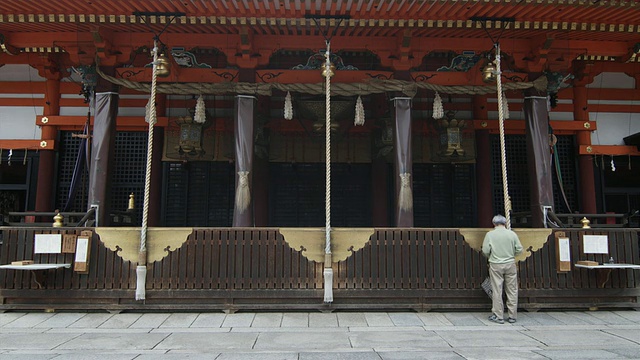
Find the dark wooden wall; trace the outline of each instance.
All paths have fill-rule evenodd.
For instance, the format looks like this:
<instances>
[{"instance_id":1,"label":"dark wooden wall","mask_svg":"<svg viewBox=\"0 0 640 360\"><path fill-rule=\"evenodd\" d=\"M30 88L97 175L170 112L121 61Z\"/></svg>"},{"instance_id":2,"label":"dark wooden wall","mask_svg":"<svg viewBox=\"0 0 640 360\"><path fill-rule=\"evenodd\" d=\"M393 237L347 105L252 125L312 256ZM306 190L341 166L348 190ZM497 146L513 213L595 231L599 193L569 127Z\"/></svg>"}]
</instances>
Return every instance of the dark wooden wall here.
<instances>
[{"instance_id":1,"label":"dark wooden wall","mask_svg":"<svg viewBox=\"0 0 640 360\"><path fill-rule=\"evenodd\" d=\"M41 309L170 310L315 309L490 309L490 301L479 287L487 274L486 259L466 244L457 229L376 229L369 242L345 261L334 264L334 302L330 305L323 304L323 265L308 260L297 251L289 247L276 228L235 229L231 228L196 228L184 244L160 261L149 264L147 278L147 298L145 302L135 302L134 297L136 283L135 264L125 261L101 243L97 234L92 241L89 274L79 274L70 269L44 270L37 275L47 278L41 289L35 281L36 272L0 269L0 309ZM519 264L520 306L529 309L550 308L619 307L636 307L640 291L640 270L613 270L608 281L601 288L594 270L577 269L564 273L557 273L553 234L545 246ZM32 258L38 263L72 263L73 254L46 255L33 253L33 240L36 233L79 233L84 229L2 228L3 244L0 248L0 264ZM610 230L564 230L571 241L572 261L581 260L580 234L606 234L609 238L610 255L593 256L589 259L604 262L612 255L617 262L640 264L640 254L637 229L614 229Z\"/></svg>"}]
</instances>

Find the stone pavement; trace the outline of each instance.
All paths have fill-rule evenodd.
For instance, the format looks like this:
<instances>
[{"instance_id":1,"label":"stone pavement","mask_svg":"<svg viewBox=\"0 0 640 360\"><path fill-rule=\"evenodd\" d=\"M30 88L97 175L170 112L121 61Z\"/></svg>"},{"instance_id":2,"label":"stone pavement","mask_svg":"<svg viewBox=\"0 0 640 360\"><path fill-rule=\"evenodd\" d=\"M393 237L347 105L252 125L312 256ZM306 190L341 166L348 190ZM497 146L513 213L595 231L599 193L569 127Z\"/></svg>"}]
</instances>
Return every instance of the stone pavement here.
<instances>
[{"instance_id":1,"label":"stone pavement","mask_svg":"<svg viewBox=\"0 0 640 360\"><path fill-rule=\"evenodd\" d=\"M559 312L519 313L518 323L500 325L487 321L488 313L467 312L425 313L395 312L346 312L324 313L315 312L211 313L123 313L119 314L62 312L58 313L33 313L10 312L0 314L0 359L94 359L107 360L116 359L157 360L180 359L247 359L251 360L294 359L304 360L327 359L361 360L444 359L640 359L640 311Z\"/></svg>"}]
</instances>

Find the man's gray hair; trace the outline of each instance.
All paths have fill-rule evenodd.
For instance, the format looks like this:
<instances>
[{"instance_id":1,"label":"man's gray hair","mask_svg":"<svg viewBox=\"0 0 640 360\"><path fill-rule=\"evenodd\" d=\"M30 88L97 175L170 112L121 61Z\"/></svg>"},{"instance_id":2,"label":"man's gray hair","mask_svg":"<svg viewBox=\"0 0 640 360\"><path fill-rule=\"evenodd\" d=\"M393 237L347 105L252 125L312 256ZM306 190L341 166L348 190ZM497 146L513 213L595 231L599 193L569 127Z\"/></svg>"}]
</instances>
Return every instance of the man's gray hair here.
<instances>
[{"instance_id":1,"label":"man's gray hair","mask_svg":"<svg viewBox=\"0 0 640 360\"><path fill-rule=\"evenodd\" d=\"M495 225L506 225L507 221L504 215L497 215L493 217L492 222Z\"/></svg>"}]
</instances>

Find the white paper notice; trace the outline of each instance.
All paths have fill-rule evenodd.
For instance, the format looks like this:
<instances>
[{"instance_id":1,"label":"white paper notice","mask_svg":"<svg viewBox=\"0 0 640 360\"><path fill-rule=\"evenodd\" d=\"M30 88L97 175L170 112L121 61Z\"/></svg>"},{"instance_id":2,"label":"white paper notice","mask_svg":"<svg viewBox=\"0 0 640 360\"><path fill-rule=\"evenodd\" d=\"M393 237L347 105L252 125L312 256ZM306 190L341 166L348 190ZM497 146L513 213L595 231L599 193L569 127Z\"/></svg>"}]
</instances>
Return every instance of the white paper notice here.
<instances>
[{"instance_id":1,"label":"white paper notice","mask_svg":"<svg viewBox=\"0 0 640 360\"><path fill-rule=\"evenodd\" d=\"M75 262L78 263L86 263L87 261L87 256L89 239L85 237L79 237L77 238L76 249Z\"/></svg>"},{"instance_id":2,"label":"white paper notice","mask_svg":"<svg viewBox=\"0 0 640 360\"><path fill-rule=\"evenodd\" d=\"M570 256L570 247L569 238L560 238L558 239L559 243L559 258L561 262L567 262L571 261Z\"/></svg>"},{"instance_id":3,"label":"white paper notice","mask_svg":"<svg viewBox=\"0 0 640 360\"><path fill-rule=\"evenodd\" d=\"M62 249L62 234L36 234L34 240L34 253L61 253Z\"/></svg>"},{"instance_id":4,"label":"white paper notice","mask_svg":"<svg viewBox=\"0 0 640 360\"><path fill-rule=\"evenodd\" d=\"M583 248L585 254L609 254L608 241L608 235L583 235Z\"/></svg>"}]
</instances>

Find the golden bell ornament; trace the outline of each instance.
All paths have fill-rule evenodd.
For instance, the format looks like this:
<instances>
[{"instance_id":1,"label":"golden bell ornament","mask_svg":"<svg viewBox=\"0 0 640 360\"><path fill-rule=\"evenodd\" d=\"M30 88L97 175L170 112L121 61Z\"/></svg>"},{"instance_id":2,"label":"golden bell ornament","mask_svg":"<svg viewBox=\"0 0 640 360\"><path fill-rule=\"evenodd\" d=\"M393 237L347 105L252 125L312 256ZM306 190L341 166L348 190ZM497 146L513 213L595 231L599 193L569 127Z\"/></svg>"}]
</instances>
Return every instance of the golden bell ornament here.
<instances>
[{"instance_id":1,"label":"golden bell ornament","mask_svg":"<svg viewBox=\"0 0 640 360\"><path fill-rule=\"evenodd\" d=\"M134 210L135 208L135 198L134 193L131 193L129 196L128 206L127 210Z\"/></svg>"},{"instance_id":2,"label":"golden bell ornament","mask_svg":"<svg viewBox=\"0 0 640 360\"><path fill-rule=\"evenodd\" d=\"M170 75L171 63L167 56L165 54L161 54L157 59L156 72L158 77L167 77Z\"/></svg>"},{"instance_id":3,"label":"golden bell ornament","mask_svg":"<svg viewBox=\"0 0 640 360\"><path fill-rule=\"evenodd\" d=\"M325 63L322 67L322 76L326 78L327 76L331 77L335 75L335 66L332 64L330 64L327 68L327 64Z\"/></svg>"},{"instance_id":4,"label":"golden bell ornament","mask_svg":"<svg viewBox=\"0 0 640 360\"><path fill-rule=\"evenodd\" d=\"M63 227L63 222L64 218L63 215L60 214L60 212L56 212L58 213L53 217L54 221L55 222L51 225L54 227Z\"/></svg>"},{"instance_id":5,"label":"golden bell ornament","mask_svg":"<svg viewBox=\"0 0 640 360\"><path fill-rule=\"evenodd\" d=\"M486 83L490 83L495 82L497 78L496 73L497 73L497 69L494 63L490 62L484 67L483 72L483 76L482 80Z\"/></svg>"}]
</instances>

